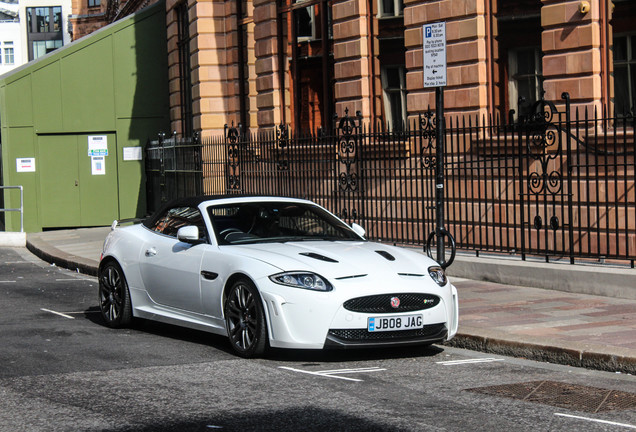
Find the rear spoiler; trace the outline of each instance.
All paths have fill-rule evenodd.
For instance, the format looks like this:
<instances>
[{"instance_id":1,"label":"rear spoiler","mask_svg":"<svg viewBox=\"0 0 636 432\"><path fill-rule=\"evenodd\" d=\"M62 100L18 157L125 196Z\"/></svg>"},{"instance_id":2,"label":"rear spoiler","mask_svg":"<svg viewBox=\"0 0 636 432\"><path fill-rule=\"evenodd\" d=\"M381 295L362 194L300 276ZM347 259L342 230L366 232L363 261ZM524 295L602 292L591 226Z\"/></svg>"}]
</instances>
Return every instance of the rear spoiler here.
<instances>
[{"instance_id":1,"label":"rear spoiler","mask_svg":"<svg viewBox=\"0 0 636 432\"><path fill-rule=\"evenodd\" d=\"M111 230L113 230L119 226L120 225L126 223L131 223L135 224L143 222L146 218L126 218L128 219L124 219L114 220L112 224L111 225Z\"/></svg>"}]
</instances>

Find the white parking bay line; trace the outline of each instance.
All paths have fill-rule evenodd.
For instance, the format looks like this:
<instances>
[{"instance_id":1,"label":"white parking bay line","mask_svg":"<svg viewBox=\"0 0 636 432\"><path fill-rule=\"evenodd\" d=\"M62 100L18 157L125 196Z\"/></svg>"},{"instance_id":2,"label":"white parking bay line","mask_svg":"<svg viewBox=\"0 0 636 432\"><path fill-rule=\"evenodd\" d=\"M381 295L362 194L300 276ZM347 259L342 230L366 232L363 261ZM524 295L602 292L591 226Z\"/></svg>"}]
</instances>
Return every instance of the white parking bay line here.
<instances>
[{"instance_id":1,"label":"white parking bay line","mask_svg":"<svg viewBox=\"0 0 636 432\"><path fill-rule=\"evenodd\" d=\"M79 282L86 281L96 281L93 279L77 277L73 277L75 278L67 278L59 279L55 279L56 282L68 282L81 281Z\"/></svg>"},{"instance_id":2,"label":"white parking bay line","mask_svg":"<svg viewBox=\"0 0 636 432\"><path fill-rule=\"evenodd\" d=\"M556 413L553 415L557 416L570 418L587 421L611 425L613 426L617 426L630 429L636 429L636 425L627 424L614 422L605 420L596 419L584 417L572 415L560 413Z\"/></svg>"},{"instance_id":3,"label":"white parking bay line","mask_svg":"<svg viewBox=\"0 0 636 432\"><path fill-rule=\"evenodd\" d=\"M70 319L75 319L75 318L69 315L51 310L43 308L40 309L40 310L54 314L60 316Z\"/></svg>"},{"instance_id":4,"label":"white parking bay line","mask_svg":"<svg viewBox=\"0 0 636 432\"><path fill-rule=\"evenodd\" d=\"M375 367L370 367L369 368L365 368L343 369L329 370L323 371L319 371L317 372L326 375L334 374L355 373L361 373L381 371L387 370L386 369Z\"/></svg>"},{"instance_id":5,"label":"white parking bay line","mask_svg":"<svg viewBox=\"0 0 636 432\"><path fill-rule=\"evenodd\" d=\"M504 359L492 358L483 358L481 359L470 359L462 360L446 361L436 362L436 364L447 365L445 366L458 365L469 364L484 363L493 362L504 361Z\"/></svg>"},{"instance_id":6,"label":"white parking bay line","mask_svg":"<svg viewBox=\"0 0 636 432\"><path fill-rule=\"evenodd\" d=\"M319 371L309 371L288 367L280 366L279 368L295 372L326 377L331 378L340 379L350 381L358 382L362 382L364 380L346 377L338 376L340 374L363 373L382 371L387 370L382 368L376 367L363 368L347 369L342 369Z\"/></svg>"},{"instance_id":7,"label":"white parking bay line","mask_svg":"<svg viewBox=\"0 0 636 432\"><path fill-rule=\"evenodd\" d=\"M16 283L16 281L14 280L8 280L4 281L0 281L0 283Z\"/></svg>"}]
</instances>

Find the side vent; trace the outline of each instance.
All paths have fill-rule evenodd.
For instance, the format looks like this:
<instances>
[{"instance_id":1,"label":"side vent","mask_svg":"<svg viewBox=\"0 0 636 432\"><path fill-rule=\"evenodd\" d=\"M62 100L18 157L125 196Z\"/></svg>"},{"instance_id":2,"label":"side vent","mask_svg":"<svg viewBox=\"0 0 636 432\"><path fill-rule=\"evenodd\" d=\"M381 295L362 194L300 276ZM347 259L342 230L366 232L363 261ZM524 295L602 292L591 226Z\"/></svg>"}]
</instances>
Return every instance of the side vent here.
<instances>
[{"instance_id":1,"label":"side vent","mask_svg":"<svg viewBox=\"0 0 636 432\"><path fill-rule=\"evenodd\" d=\"M387 251L379 250L374 251L389 261L395 261L395 257L388 252Z\"/></svg>"},{"instance_id":2,"label":"side vent","mask_svg":"<svg viewBox=\"0 0 636 432\"><path fill-rule=\"evenodd\" d=\"M304 252L299 254L305 256L312 258L322 261L334 263L337 263L338 261L320 254L315 253L311 252Z\"/></svg>"}]
</instances>

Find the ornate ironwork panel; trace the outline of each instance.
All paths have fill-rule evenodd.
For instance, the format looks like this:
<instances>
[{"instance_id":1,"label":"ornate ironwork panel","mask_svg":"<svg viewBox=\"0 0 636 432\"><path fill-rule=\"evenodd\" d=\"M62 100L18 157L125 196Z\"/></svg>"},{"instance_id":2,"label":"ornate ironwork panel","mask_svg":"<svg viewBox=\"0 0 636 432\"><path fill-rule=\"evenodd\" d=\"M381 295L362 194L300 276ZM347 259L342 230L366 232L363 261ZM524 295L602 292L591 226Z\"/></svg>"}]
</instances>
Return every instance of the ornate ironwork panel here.
<instances>
[{"instance_id":1,"label":"ornate ironwork panel","mask_svg":"<svg viewBox=\"0 0 636 432\"><path fill-rule=\"evenodd\" d=\"M423 167L424 168L434 170L436 166L436 146L437 120L434 111L428 111L419 117L420 144L420 161Z\"/></svg>"},{"instance_id":2,"label":"ornate ironwork panel","mask_svg":"<svg viewBox=\"0 0 636 432\"><path fill-rule=\"evenodd\" d=\"M564 152L564 134L561 117L564 113L559 112L551 101L539 100L533 106L530 115L520 118L518 124L521 162L519 166L521 170L522 188L522 251L544 255L548 260L550 255L568 255L567 231L563 230L566 215L562 209L567 209L567 189L564 185L564 177L567 173L568 162Z\"/></svg>"},{"instance_id":3,"label":"ornate ironwork panel","mask_svg":"<svg viewBox=\"0 0 636 432\"><path fill-rule=\"evenodd\" d=\"M337 143L339 188L343 191L357 191L359 184L359 174L357 168L359 149L359 124L356 124L356 119L348 116L348 109L345 109L345 116L338 123L338 135Z\"/></svg>"},{"instance_id":4,"label":"ornate ironwork panel","mask_svg":"<svg viewBox=\"0 0 636 432\"><path fill-rule=\"evenodd\" d=\"M239 145L241 136L240 129L235 127L232 123L232 126L225 125L225 136L227 152L227 168L226 172L227 178L227 188L231 191L237 191L241 190L240 169L240 149Z\"/></svg>"},{"instance_id":5,"label":"ornate ironwork panel","mask_svg":"<svg viewBox=\"0 0 636 432\"><path fill-rule=\"evenodd\" d=\"M340 216L349 221L357 220L360 216L360 205L362 186L362 170L361 166L362 138L361 113L357 112L355 117L350 117L348 109L345 109L345 116L340 119L337 124L335 145L336 157L335 173L337 177L337 184L339 200L338 207Z\"/></svg>"},{"instance_id":6,"label":"ornate ironwork panel","mask_svg":"<svg viewBox=\"0 0 636 432\"><path fill-rule=\"evenodd\" d=\"M280 124L280 125L276 127L276 162L278 171L289 171L290 164L289 161L289 131L288 126L284 124Z\"/></svg>"}]
</instances>

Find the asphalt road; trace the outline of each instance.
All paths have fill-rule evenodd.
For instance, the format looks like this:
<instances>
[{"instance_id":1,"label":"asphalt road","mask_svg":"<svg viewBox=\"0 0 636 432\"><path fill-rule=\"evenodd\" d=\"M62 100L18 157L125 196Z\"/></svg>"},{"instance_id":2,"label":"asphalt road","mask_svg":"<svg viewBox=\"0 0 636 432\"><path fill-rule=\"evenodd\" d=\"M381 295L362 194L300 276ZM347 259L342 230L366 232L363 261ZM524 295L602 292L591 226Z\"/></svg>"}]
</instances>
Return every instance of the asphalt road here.
<instances>
[{"instance_id":1,"label":"asphalt road","mask_svg":"<svg viewBox=\"0 0 636 432\"><path fill-rule=\"evenodd\" d=\"M232 355L224 338L197 331L138 320L132 329L114 330L104 327L97 309L97 281L93 278L47 265L22 249L0 249L0 431L254 431L566 431L636 430L636 378L628 375L607 373L527 361L440 346L419 349L355 351L272 351L265 359L245 360ZM555 403L538 403L480 393L473 389L498 385L537 382L556 383L606 389L605 399L619 398L629 404L632 393L635 402L626 409L595 412L576 406L580 399L569 397L569 408Z\"/></svg>"}]
</instances>

